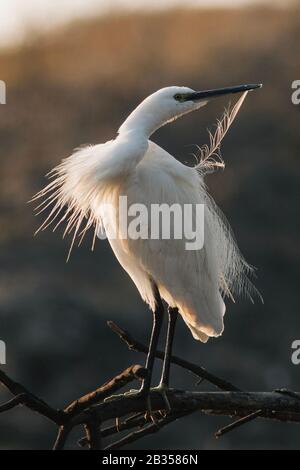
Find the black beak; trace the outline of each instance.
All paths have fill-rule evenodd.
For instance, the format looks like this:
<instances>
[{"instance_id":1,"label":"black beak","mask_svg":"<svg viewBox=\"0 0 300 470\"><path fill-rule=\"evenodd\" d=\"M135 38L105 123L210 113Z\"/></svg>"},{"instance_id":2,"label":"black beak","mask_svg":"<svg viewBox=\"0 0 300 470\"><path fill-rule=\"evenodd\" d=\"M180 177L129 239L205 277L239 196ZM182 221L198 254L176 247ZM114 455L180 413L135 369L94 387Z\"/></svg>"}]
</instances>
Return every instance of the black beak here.
<instances>
[{"instance_id":1,"label":"black beak","mask_svg":"<svg viewBox=\"0 0 300 470\"><path fill-rule=\"evenodd\" d=\"M262 87L262 84L245 84L247 85L242 85L231 87L221 88L202 91L200 91L192 93L186 97L185 101L190 101L203 100L224 95L244 92L246 91L250 91Z\"/></svg>"}]
</instances>

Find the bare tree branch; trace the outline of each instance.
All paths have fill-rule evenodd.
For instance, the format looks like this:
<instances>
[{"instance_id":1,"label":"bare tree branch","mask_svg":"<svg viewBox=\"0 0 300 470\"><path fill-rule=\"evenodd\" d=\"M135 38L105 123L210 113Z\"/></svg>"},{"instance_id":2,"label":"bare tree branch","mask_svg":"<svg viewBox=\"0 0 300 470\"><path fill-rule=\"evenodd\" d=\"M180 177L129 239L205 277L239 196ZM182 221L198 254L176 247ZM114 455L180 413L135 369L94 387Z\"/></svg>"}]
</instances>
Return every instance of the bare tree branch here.
<instances>
[{"instance_id":1,"label":"bare tree branch","mask_svg":"<svg viewBox=\"0 0 300 470\"><path fill-rule=\"evenodd\" d=\"M138 413L126 419L122 422L119 422L112 426L107 427L101 430L101 434L102 438L110 436L114 434L120 433L126 430L129 430L136 427L142 428L149 421L144 413ZM83 437L77 442L81 447L85 447L88 443L87 438ZM119 421L118 417L115 421Z\"/></svg>"},{"instance_id":2,"label":"bare tree branch","mask_svg":"<svg viewBox=\"0 0 300 470\"><path fill-rule=\"evenodd\" d=\"M300 401L296 398L287 396L283 397L275 392L192 392L180 390L174 390L170 389L168 392L168 397L172 410L177 411L201 411L206 414L217 415L243 417L255 411L261 410L261 416L270 419L283 421L300 422ZM143 397L134 397L122 396L109 401L95 405L89 408L100 417L102 422L119 417L125 416L131 413L143 412L147 411L147 400ZM154 389L150 392L151 407L153 411L161 410L165 411L165 403L161 394ZM85 419L86 410L82 413L80 413L71 420L73 425L82 424Z\"/></svg>"},{"instance_id":3,"label":"bare tree branch","mask_svg":"<svg viewBox=\"0 0 300 470\"><path fill-rule=\"evenodd\" d=\"M47 405L45 402L28 391L25 387L18 383L12 380L4 371L0 370L0 382L15 396L15 400L9 404L2 405L2 410L0 411L5 411L5 406L10 406L8 409L18 405L25 405L32 410L37 412L57 424L61 426L64 422L64 411L56 410ZM12 404L15 406L11 406Z\"/></svg>"},{"instance_id":4,"label":"bare tree branch","mask_svg":"<svg viewBox=\"0 0 300 470\"><path fill-rule=\"evenodd\" d=\"M171 412L165 409L165 401L159 392L154 389L150 391L151 417L147 412L149 408L149 402L147 397L122 395L112 396L117 391L135 380L139 381L146 377L147 371L141 365L134 365L128 368L95 390L74 401L67 406L59 410L53 408L30 392L22 385L14 381L0 369L0 382L12 393L13 398L0 406L0 412L6 412L18 406L25 406L52 421L58 428L58 433L53 449L58 450L64 449L73 427L84 425L86 436L79 441L80 446L87 446L93 450L103 449L102 441L107 437L136 428L133 432L104 447L106 449L116 449L132 443L152 433L158 432L161 428L180 418L197 411L209 415L218 415L234 417L239 419L219 430L216 435L216 438L256 419L268 419L300 423L300 393L282 389L271 392L244 392L239 390L232 384L219 378L200 367L175 356L171 360L176 364L192 372L199 377L208 381L219 387L222 391L209 392L205 391L196 392L168 389L168 399L171 406ZM143 352L147 352L147 347L133 339L130 334L111 322L109 326L130 348ZM117 423L113 426L109 426L101 429L104 423L113 419ZM164 353L158 352L157 357L162 358Z\"/></svg>"}]
</instances>

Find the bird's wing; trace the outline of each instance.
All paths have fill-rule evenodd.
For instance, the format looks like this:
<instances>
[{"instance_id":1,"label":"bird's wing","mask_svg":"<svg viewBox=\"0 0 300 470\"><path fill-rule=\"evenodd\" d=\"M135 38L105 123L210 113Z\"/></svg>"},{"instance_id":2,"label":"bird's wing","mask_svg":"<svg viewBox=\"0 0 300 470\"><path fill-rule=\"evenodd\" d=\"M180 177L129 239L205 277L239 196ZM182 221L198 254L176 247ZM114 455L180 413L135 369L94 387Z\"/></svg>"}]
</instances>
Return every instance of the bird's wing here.
<instances>
[{"instance_id":1,"label":"bird's wing","mask_svg":"<svg viewBox=\"0 0 300 470\"><path fill-rule=\"evenodd\" d=\"M157 284L163 298L172 306L177 306L185 321L191 329L194 336L204 341L206 336L219 336L223 330L223 318L225 307L219 291L218 267L214 254L214 238L209 225L205 221L205 238L203 250L186 250L187 239L139 239L133 240L129 238L125 241L111 240L112 247L122 265L132 278L137 286L143 298L154 308L153 294L149 291L151 284L147 284L147 279L152 278ZM126 190L129 206L136 203L145 205L150 211L153 204L178 204L182 207L186 204L204 204L199 181L199 177L196 171L183 165L158 146L150 142L149 148L144 158L138 165L134 176L129 181Z\"/></svg>"}]
</instances>

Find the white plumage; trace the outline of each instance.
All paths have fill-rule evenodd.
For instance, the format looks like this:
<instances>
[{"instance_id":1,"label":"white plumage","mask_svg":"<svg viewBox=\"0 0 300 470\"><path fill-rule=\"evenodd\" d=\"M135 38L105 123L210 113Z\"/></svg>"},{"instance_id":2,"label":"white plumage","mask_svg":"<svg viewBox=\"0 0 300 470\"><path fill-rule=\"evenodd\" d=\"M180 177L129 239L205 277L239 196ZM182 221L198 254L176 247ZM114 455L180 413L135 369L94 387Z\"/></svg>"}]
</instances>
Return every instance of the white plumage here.
<instances>
[{"instance_id":1,"label":"white plumage","mask_svg":"<svg viewBox=\"0 0 300 470\"><path fill-rule=\"evenodd\" d=\"M219 149L221 141L238 111L247 93L243 94L230 113L226 112L224 118L218 125L216 134L211 137L211 146L202 149L199 163L193 168L182 164L167 152L149 139L155 130L178 117L205 105L209 99L189 99L196 93L187 87L169 87L160 90L147 98L133 111L120 128L117 138L104 144L85 147L76 151L51 172L53 181L35 197L45 198L40 207L41 211L52 204L52 210L44 223L40 228L44 229L52 222L55 228L64 220L68 220L65 233L74 230L72 246L77 236L82 239L86 230L94 226L96 235L105 231L116 256L135 284L145 302L154 310L155 304L153 285L154 280L162 298L172 307L176 307L195 338L205 343L209 337L219 337L223 331L223 317L225 313L224 297L244 292L249 293L253 288L247 277L250 268L241 255L231 234L230 227L207 192L203 179L205 172L215 166L222 164L215 155ZM200 250L185 250L185 239L154 240L150 239L125 239L110 237L113 230L118 231L114 209L118 206L119 196L127 196L129 204L143 204L150 209L151 204L205 204L204 231L204 247Z\"/></svg>"}]
</instances>

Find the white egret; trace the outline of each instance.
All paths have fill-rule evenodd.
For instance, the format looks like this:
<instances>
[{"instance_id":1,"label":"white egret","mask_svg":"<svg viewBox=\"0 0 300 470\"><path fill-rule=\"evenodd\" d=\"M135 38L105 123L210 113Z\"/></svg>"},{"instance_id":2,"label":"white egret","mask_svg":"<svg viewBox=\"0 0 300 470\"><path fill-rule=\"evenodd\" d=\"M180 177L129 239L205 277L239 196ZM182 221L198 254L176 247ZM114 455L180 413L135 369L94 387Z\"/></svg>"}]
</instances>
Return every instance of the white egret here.
<instances>
[{"instance_id":1,"label":"white egret","mask_svg":"<svg viewBox=\"0 0 300 470\"><path fill-rule=\"evenodd\" d=\"M146 365L149 374L142 384L140 394L149 392L153 366L164 310L162 299L168 304L169 320L164 362L160 388L164 389L168 386L171 350L176 319L178 311L195 339L205 342L211 337L219 337L223 331L223 317L225 313L224 297L255 290L247 276L251 269L239 252L228 224L207 191L203 181L204 172L220 163L213 157L218 150L222 139L236 115L248 91L261 87L261 85L241 85L233 87L196 92L190 88L173 86L161 89L148 97L132 112L121 126L115 139L102 144L84 147L76 151L50 173L54 180L34 198L43 198L41 210L53 205L51 212L40 228L45 229L50 223L57 222L55 228L64 220L68 220L66 233L74 229L72 245L77 235L83 236L87 229L94 226L96 235L105 230L112 248L118 260L134 282L143 299L150 307L153 313L153 325ZM126 196L129 205L142 204L149 208L152 204L204 204L204 247L199 250L185 250L185 239L161 239L123 238L120 234L116 212L120 196ZM234 107L219 124L215 135L211 137L211 146L202 149L200 161L194 168L184 165L149 139L159 127L206 105L211 98L233 93L243 93ZM85 220L85 228L80 228Z\"/></svg>"}]
</instances>

